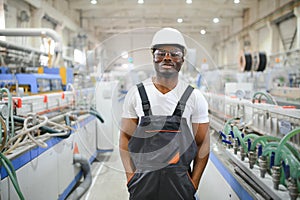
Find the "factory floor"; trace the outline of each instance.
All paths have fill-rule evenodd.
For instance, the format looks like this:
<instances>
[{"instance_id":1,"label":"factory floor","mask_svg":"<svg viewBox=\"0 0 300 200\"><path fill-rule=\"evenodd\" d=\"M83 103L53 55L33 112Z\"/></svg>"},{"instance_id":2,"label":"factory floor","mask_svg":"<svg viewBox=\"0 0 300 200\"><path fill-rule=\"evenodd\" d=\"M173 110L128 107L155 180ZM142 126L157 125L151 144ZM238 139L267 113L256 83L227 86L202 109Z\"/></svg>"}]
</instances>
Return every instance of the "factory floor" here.
<instances>
[{"instance_id":1,"label":"factory floor","mask_svg":"<svg viewBox=\"0 0 300 200\"><path fill-rule=\"evenodd\" d=\"M89 189L81 199L84 200L129 200L129 194L127 190L126 183L127 183L126 178L118 151L116 150L109 153L104 153L99 155L96 160L91 166L92 170L92 176L93 178L91 187ZM195 199L198 199L197 194Z\"/></svg>"},{"instance_id":2,"label":"factory floor","mask_svg":"<svg viewBox=\"0 0 300 200\"><path fill-rule=\"evenodd\" d=\"M118 149L114 151L107 153L101 153L93 163L91 166L93 180L91 185L88 191L84 195L81 200L129 200L129 194L127 190L126 183L127 183L126 178L121 161ZM211 199L211 192L209 192L214 185L214 181L210 181L204 180L200 185L202 193L198 190L195 196L196 200L203 199ZM212 177L216 177L216 174L212 173L208 171L204 175L203 179L206 179L207 176ZM209 160L207 167L209 168L213 167ZM216 199L221 199L220 197ZM234 199L233 197L229 199Z\"/></svg>"},{"instance_id":3,"label":"factory floor","mask_svg":"<svg viewBox=\"0 0 300 200\"><path fill-rule=\"evenodd\" d=\"M127 191L126 182L126 178L118 151L116 150L112 152L102 153L101 152L91 166L93 180L92 178L92 184L90 188L81 199L84 200L129 200L129 195Z\"/></svg>"}]
</instances>

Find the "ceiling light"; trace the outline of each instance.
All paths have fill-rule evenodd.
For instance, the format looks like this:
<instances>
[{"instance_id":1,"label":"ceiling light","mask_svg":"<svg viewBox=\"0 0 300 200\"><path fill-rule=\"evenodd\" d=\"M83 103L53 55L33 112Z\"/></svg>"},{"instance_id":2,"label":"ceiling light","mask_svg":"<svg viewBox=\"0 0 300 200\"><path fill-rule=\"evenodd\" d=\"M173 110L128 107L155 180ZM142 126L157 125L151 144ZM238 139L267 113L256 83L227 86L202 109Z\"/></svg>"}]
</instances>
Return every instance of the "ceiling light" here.
<instances>
[{"instance_id":1,"label":"ceiling light","mask_svg":"<svg viewBox=\"0 0 300 200\"><path fill-rule=\"evenodd\" d=\"M205 29L201 29L203 30L200 30L200 32L202 35L206 34L206 30Z\"/></svg>"},{"instance_id":2,"label":"ceiling light","mask_svg":"<svg viewBox=\"0 0 300 200\"><path fill-rule=\"evenodd\" d=\"M188 4L192 4L192 0L186 0L187 5Z\"/></svg>"},{"instance_id":3,"label":"ceiling light","mask_svg":"<svg viewBox=\"0 0 300 200\"><path fill-rule=\"evenodd\" d=\"M144 4L144 0L138 0L138 4Z\"/></svg>"},{"instance_id":4,"label":"ceiling light","mask_svg":"<svg viewBox=\"0 0 300 200\"><path fill-rule=\"evenodd\" d=\"M129 67L128 64L122 64L122 68L127 69Z\"/></svg>"},{"instance_id":5,"label":"ceiling light","mask_svg":"<svg viewBox=\"0 0 300 200\"><path fill-rule=\"evenodd\" d=\"M91 0L90 3L94 5L97 4L97 0Z\"/></svg>"},{"instance_id":6,"label":"ceiling light","mask_svg":"<svg viewBox=\"0 0 300 200\"><path fill-rule=\"evenodd\" d=\"M182 23L183 21L183 19L182 18L178 18L177 21L178 23Z\"/></svg>"},{"instance_id":7,"label":"ceiling light","mask_svg":"<svg viewBox=\"0 0 300 200\"><path fill-rule=\"evenodd\" d=\"M240 0L234 0L235 5L236 4L239 4L240 2Z\"/></svg>"},{"instance_id":8,"label":"ceiling light","mask_svg":"<svg viewBox=\"0 0 300 200\"><path fill-rule=\"evenodd\" d=\"M121 57L125 59L127 59L129 56L127 51L125 51L121 53Z\"/></svg>"},{"instance_id":9,"label":"ceiling light","mask_svg":"<svg viewBox=\"0 0 300 200\"><path fill-rule=\"evenodd\" d=\"M220 19L219 21L219 18L214 18L213 21L215 23L219 23Z\"/></svg>"}]
</instances>

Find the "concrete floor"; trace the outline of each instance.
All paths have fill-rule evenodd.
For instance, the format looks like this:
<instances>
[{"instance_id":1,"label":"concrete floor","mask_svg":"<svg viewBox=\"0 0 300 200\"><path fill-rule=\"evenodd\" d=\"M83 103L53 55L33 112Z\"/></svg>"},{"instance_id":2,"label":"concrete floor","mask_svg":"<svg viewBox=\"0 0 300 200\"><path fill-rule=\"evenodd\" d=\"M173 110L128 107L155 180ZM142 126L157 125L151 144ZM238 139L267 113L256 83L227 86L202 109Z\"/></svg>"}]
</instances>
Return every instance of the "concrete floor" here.
<instances>
[{"instance_id":1,"label":"concrete floor","mask_svg":"<svg viewBox=\"0 0 300 200\"><path fill-rule=\"evenodd\" d=\"M91 187L89 189L81 199L84 200L129 200L129 194L127 190L127 185L126 187L127 182L125 174L118 151L116 150L112 152L100 154L97 158L95 162L91 165L92 175L93 178ZM198 199L198 193L195 198Z\"/></svg>"},{"instance_id":2,"label":"concrete floor","mask_svg":"<svg viewBox=\"0 0 300 200\"><path fill-rule=\"evenodd\" d=\"M92 170L92 175L93 179L91 187L81 199L84 200L129 200L129 194L127 191L126 182L127 184L126 178L118 151L115 151L110 153L104 153L99 155L96 160L91 166Z\"/></svg>"}]
</instances>

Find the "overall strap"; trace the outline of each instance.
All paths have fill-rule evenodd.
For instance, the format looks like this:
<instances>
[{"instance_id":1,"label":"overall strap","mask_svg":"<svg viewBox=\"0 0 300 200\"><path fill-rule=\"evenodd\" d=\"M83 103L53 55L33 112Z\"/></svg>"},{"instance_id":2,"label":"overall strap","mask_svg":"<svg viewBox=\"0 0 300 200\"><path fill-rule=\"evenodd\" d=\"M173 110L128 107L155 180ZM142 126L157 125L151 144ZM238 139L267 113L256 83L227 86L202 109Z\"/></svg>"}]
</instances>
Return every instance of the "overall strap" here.
<instances>
[{"instance_id":1,"label":"overall strap","mask_svg":"<svg viewBox=\"0 0 300 200\"><path fill-rule=\"evenodd\" d=\"M173 114L174 115L178 115L176 116L182 117L182 115L184 111L186 104L187 101L194 89L192 86L188 85L188 86L185 91L181 97L181 98L177 104L177 105Z\"/></svg>"},{"instance_id":2,"label":"overall strap","mask_svg":"<svg viewBox=\"0 0 300 200\"><path fill-rule=\"evenodd\" d=\"M143 111L145 116L153 115L152 114L152 113L149 100L148 101L148 97L144 87L143 83L139 83L138 85L137 83L138 90L141 98Z\"/></svg>"}]
</instances>

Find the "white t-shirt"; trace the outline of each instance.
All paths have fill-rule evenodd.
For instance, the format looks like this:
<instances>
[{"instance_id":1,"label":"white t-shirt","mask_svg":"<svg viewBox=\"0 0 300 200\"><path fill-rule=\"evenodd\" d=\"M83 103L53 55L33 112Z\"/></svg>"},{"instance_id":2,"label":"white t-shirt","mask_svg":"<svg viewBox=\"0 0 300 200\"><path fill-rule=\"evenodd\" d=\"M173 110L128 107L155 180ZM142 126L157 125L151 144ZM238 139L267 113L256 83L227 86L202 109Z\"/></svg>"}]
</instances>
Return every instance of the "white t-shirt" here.
<instances>
[{"instance_id":1,"label":"white t-shirt","mask_svg":"<svg viewBox=\"0 0 300 200\"><path fill-rule=\"evenodd\" d=\"M157 89L153 83L151 78L144 80L143 82L151 107L152 115L158 115L167 116L172 115L175 109L177 104L188 85L188 84L184 82L179 80L178 83L174 89L165 94L163 94ZM208 105L206 100L202 94L198 89L194 89L192 93L187 101L183 115L183 117L187 119L187 122L191 130L191 123L205 123L209 122L208 113ZM133 86L128 92L125 98L123 106L123 111L122 118L139 118L145 115L142 108L141 99L138 91L137 86Z\"/></svg>"}]
</instances>

